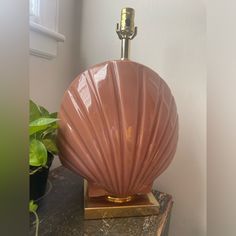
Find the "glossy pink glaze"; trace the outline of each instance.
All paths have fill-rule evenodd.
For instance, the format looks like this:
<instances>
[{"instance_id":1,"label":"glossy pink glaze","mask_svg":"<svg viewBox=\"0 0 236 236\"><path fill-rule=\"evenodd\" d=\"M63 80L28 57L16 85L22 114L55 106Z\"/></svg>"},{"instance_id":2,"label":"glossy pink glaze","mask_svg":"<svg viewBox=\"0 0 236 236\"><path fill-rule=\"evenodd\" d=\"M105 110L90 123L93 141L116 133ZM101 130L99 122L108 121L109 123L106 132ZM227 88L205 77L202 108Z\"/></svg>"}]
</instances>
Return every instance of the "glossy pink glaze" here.
<instances>
[{"instance_id":1,"label":"glossy pink glaze","mask_svg":"<svg viewBox=\"0 0 236 236\"><path fill-rule=\"evenodd\" d=\"M166 169L172 160L176 150L178 135L178 118L174 99L168 86L156 73L147 67L134 62L117 60L102 63L93 67L79 75L71 84L65 93L61 104L58 140L61 162L67 167L86 178L90 184L90 196L109 194L124 196L150 192L153 181Z\"/></svg>"}]
</instances>

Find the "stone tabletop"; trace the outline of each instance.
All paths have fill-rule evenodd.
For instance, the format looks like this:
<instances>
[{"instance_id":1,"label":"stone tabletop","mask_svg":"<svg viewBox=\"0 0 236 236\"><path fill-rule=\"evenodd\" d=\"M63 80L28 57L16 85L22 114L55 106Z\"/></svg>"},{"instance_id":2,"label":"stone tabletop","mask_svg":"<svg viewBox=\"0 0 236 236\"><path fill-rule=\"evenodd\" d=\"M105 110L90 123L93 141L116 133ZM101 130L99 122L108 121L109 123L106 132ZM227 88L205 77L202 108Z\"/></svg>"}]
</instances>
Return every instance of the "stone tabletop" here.
<instances>
[{"instance_id":1,"label":"stone tabletop","mask_svg":"<svg viewBox=\"0 0 236 236\"><path fill-rule=\"evenodd\" d=\"M167 236L171 210L173 203L172 198L170 195L153 190L153 192L160 204L160 214L156 215L141 217L134 217L93 220L84 220L83 215L83 179L69 170L61 166L50 172L48 183L47 190L44 196L36 202L39 206L38 213L40 221L39 230L39 236L85 236L104 236L102 235L114 236ZM31 215L30 220L30 235L35 235L34 215Z\"/></svg>"}]
</instances>

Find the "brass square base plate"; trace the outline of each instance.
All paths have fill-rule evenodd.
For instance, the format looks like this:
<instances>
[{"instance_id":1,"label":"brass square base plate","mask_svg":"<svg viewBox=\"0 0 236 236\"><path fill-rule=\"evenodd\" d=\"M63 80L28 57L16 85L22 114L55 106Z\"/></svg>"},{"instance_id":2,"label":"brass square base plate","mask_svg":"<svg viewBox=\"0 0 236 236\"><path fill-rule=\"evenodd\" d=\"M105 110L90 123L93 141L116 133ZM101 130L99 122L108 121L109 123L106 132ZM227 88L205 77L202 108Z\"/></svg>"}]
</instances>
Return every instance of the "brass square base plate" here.
<instances>
[{"instance_id":1,"label":"brass square base plate","mask_svg":"<svg viewBox=\"0 0 236 236\"><path fill-rule=\"evenodd\" d=\"M88 197L87 190L87 183L84 183L84 219L97 219L108 218L127 217L140 216L157 215L159 212L160 206L158 202L154 196L151 192L147 194L139 195L135 195L133 200L129 202L123 203L117 203L109 202L106 198L106 196L96 197Z\"/></svg>"}]
</instances>

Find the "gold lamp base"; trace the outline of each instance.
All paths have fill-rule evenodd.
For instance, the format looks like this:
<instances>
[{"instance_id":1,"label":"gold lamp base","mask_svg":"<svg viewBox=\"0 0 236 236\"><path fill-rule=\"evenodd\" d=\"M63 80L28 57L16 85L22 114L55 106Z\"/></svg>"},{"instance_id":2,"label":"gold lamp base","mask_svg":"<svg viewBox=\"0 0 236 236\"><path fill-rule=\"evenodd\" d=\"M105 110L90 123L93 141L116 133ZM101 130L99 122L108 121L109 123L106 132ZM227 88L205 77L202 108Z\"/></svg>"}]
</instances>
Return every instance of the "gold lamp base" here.
<instances>
[{"instance_id":1,"label":"gold lamp base","mask_svg":"<svg viewBox=\"0 0 236 236\"><path fill-rule=\"evenodd\" d=\"M132 201L135 197L135 196L120 197L114 196L105 196L106 200L114 203L124 203Z\"/></svg>"},{"instance_id":2,"label":"gold lamp base","mask_svg":"<svg viewBox=\"0 0 236 236\"><path fill-rule=\"evenodd\" d=\"M122 197L111 196L91 197L88 196L87 186L87 182L85 179L84 184L84 219L97 219L108 218L127 217L140 216L157 215L159 212L160 205L152 193L145 194L132 196Z\"/></svg>"}]
</instances>

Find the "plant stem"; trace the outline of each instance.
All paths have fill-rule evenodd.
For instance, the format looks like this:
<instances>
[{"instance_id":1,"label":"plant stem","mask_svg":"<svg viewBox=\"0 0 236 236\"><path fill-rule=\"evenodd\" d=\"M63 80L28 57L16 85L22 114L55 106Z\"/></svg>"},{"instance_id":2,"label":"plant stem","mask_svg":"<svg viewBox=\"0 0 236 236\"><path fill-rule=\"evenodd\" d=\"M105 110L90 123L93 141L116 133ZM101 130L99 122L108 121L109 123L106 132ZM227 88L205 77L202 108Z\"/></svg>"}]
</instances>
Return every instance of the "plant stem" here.
<instances>
[{"instance_id":1,"label":"plant stem","mask_svg":"<svg viewBox=\"0 0 236 236\"><path fill-rule=\"evenodd\" d=\"M38 214L34 211L31 212L35 215L36 221L36 225L35 236L38 236L39 223L39 219Z\"/></svg>"},{"instance_id":2,"label":"plant stem","mask_svg":"<svg viewBox=\"0 0 236 236\"><path fill-rule=\"evenodd\" d=\"M32 171L31 170L29 174L32 175L38 171L38 170L42 169L42 165L41 167L39 167L36 169Z\"/></svg>"}]
</instances>

